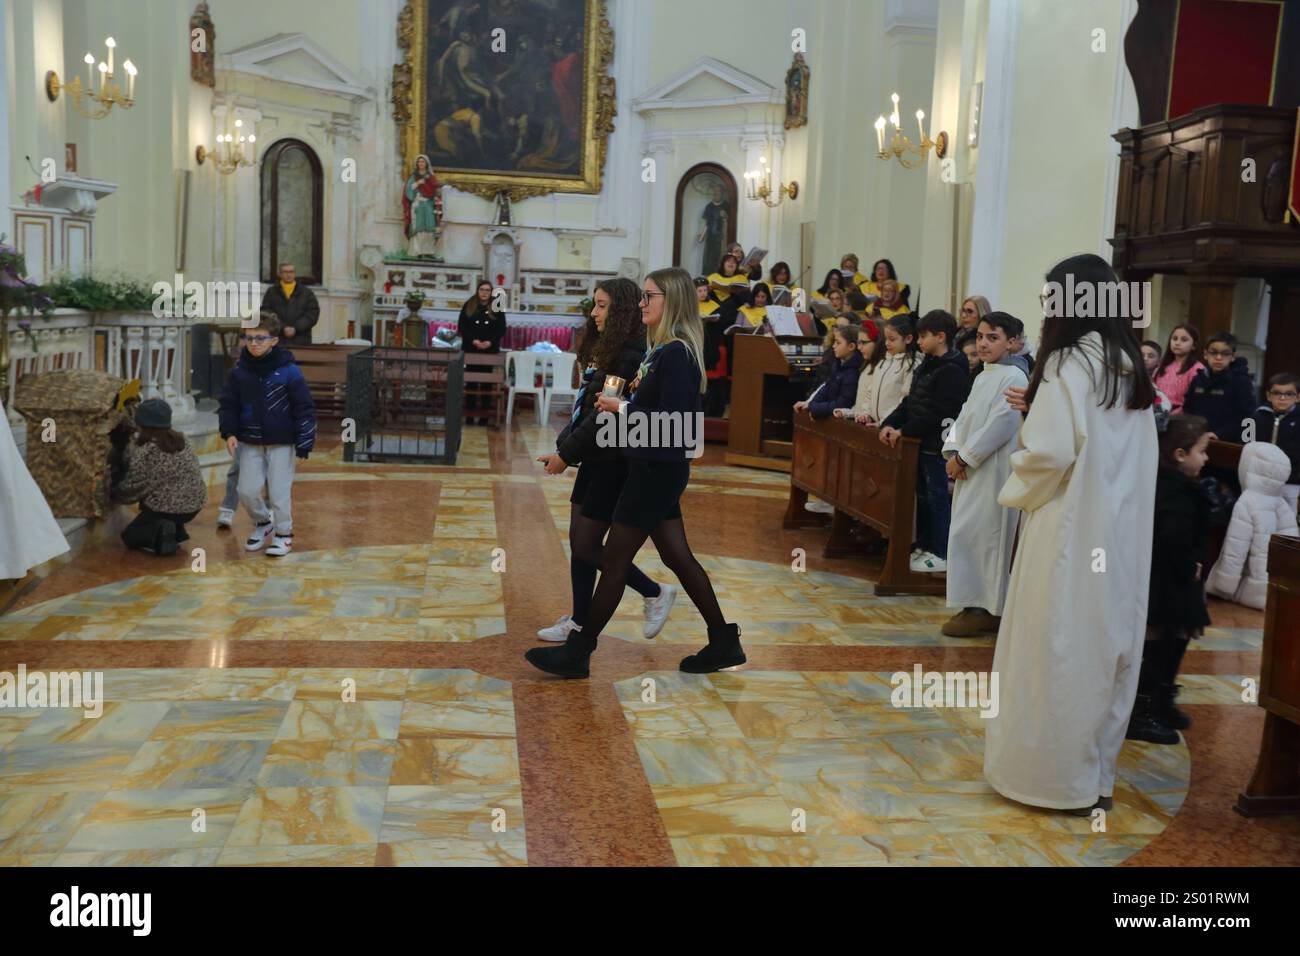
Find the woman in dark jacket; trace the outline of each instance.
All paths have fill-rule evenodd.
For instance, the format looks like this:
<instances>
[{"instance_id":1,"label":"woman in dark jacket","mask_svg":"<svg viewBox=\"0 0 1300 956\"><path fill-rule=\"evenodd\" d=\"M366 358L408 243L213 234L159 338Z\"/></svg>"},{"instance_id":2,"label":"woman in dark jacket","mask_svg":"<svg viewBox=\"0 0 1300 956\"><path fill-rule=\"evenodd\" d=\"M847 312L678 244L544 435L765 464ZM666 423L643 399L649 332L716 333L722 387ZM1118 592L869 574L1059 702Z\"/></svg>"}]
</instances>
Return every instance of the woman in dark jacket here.
<instances>
[{"instance_id":1,"label":"woman in dark jacket","mask_svg":"<svg viewBox=\"0 0 1300 956\"><path fill-rule=\"evenodd\" d=\"M602 446L595 398L601 393L607 376L613 375L631 383L645 357L645 336L640 317L640 289L625 277L600 282L594 294L590 320L578 354L579 364L585 369L570 421L557 438L557 452L539 457L548 474L560 474L572 465L580 467L571 496L570 550L573 611L537 633L544 640L565 641L569 632L584 625L596 582L602 545L612 521L614 509L627 478L628 464L619 446ZM645 599L645 636L652 639L659 633L675 599L675 587L656 584L633 564L625 582Z\"/></svg>"},{"instance_id":2,"label":"woman in dark jacket","mask_svg":"<svg viewBox=\"0 0 1300 956\"><path fill-rule=\"evenodd\" d=\"M851 408L856 401L858 379L863 365L863 358L857 347L858 327L853 325L835 327L832 349L834 357L830 373L825 383L806 401L795 404L796 409L806 408L814 418L829 418L837 408Z\"/></svg>"},{"instance_id":3,"label":"woman in dark jacket","mask_svg":"<svg viewBox=\"0 0 1300 956\"><path fill-rule=\"evenodd\" d=\"M458 318L457 333L462 343L462 348L467 354L466 366L473 364L467 356L471 353L496 354L500 352L500 345L506 331L506 320L503 313L492 308L491 301L493 290L492 284L485 280L478 284L475 296L465 301ZM485 409L487 405L486 396L481 396L474 391L466 395L466 408L471 411ZM488 419L480 417L477 423L486 424Z\"/></svg>"}]
</instances>

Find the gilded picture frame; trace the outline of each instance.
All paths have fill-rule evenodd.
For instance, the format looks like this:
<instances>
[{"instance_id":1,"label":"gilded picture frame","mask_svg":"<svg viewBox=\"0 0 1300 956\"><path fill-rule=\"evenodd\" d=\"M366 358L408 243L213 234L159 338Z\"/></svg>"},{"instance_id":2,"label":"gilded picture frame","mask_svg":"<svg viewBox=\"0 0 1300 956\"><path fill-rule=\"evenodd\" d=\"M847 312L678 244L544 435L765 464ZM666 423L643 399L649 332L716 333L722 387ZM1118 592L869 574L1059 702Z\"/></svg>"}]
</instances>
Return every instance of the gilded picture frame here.
<instances>
[{"instance_id":1,"label":"gilded picture frame","mask_svg":"<svg viewBox=\"0 0 1300 956\"><path fill-rule=\"evenodd\" d=\"M607 14L606 0L575 0L583 3L581 103L579 115L581 127L577 142L577 170L552 175L527 169L489 169L460 166L436 155L434 131L428 113L430 71L438 67L430 62L430 15L449 5L441 0L409 0L398 17L398 45L404 57L393 69L392 99L404 170L413 169L417 156L429 153L440 182L488 199L504 191L512 201L559 192L596 194L601 190L609 134L613 131L616 112L615 81L609 73L613 58L614 38ZM480 127L495 117L474 117L472 121ZM516 41L507 35L507 43Z\"/></svg>"}]
</instances>

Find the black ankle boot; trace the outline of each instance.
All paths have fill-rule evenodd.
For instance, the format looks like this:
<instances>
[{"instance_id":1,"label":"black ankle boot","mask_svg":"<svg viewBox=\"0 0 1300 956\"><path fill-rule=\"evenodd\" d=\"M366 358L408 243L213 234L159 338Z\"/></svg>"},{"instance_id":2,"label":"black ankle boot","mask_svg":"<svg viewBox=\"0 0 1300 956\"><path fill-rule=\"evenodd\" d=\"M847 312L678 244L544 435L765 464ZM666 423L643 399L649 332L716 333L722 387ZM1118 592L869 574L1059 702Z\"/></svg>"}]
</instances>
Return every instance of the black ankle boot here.
<instances>
[{"instance_id":1,"label":"black ankle boot","mask_svg":"<svg viewBox=\"0 0 1300 956\"><path fill-rule=\"evenodd\" d=\"M1155 712L1153 699L1150 695L1139 693L1137 697L1126 734L1127 739L1144 741L1157 744L1171 745L1179 743L1179 734L1159 719Z\"/></svg>"},{"instance_id":2,"label":"black ankle boot","mask_svg":"<svg viewBox=\"0 0 1300 956\"><path fill-rule=\"evenodd\" d=\"M701 651L680 661L679 670L689 673L708 673L743 664L747 660L740 643L740 627L735 624L727 624L719 628L709 628L708 646Z\"/></svg>"},{"instance_id":3,"label":"black ankle boot","mask_svg":"<svg viewBox=\"0 0 1300 956\"><path fill-rule=\"evenodd\" d=\"M1168 684L1160 686L1156 700L1156 716L1168 727L1178 730L1185 730L1190 727L1192 722L1190 716L1176 707L1176 696L1181 686L1174 684Z\"/></svg>"},{"instance_id":4,"label":"black ankle boot","mask_svg":"<svg viewBox=\"0 0 1300 956\"><path fill-rule=\"evenodd\" d=\"M596 639L584 636L579 630L571 630L562 646L554 647L539 647L528 650L524 656L528 662L542 671L566 678L587 678L589 674L589 659L597 644Z\"/></svg>"},{"instance_id":5,"label":"black ankle boot","mask_svg":"<svg viewBox=\"0 0 1300 956\"><path fill-rule=\"evenodd\" d=\"M164 520L159 523L156 541L156 554L163 556L169 556L174 555L179 551L176 526L172 521Z\"/></svg>"}]
</instances>

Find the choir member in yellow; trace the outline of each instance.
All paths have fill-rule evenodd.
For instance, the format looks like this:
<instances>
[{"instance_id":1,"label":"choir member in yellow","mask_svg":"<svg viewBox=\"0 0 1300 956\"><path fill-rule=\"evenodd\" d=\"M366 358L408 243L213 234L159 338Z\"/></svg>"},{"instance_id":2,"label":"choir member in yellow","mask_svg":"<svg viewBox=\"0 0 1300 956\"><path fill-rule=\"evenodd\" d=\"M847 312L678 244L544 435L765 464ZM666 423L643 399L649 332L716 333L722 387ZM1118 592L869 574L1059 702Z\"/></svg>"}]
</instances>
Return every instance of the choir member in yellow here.
<instances>
[{"instance_id":1,"label":"choir member in yellow","mask_svg":"<svg viewBox=\"0 0 1300 956\"><path fill-rule=\"evenodd\" d=\"M784 260L775 264L770 271L769 276L772 298L772 304L793 304L800 290L799 286L793 281L789 265ZM790 297L789 303L782 300L787 292Z\"/></svg>"},{"instance_id":2,"label":"choir member in yellow","mask_svg":"<svg viewBox=\"0 0 1300 956\"><path fill-rule=\"evenodd\" d=\"M745 276L741 275L737 272L739 261L734 254L729 253L723 257L717 272L708 277L710 286L720 305L726 305L733 293L740 293L743 297L747 292L749 283Z\"/></svg>"},{"instance_id":3,"label":"choir member in yellow","mask_svg":"<svg viewBox=\"0 0 1300 956\"><path fill-rule=\"evenodd\" d=\"M756 328L766 319L766 307L770 301L770 292L766 284L760 282L753 287L750 293L749 304L742 306L739 311L752 328Z\"/></svg>"},{"instance_id":4,"label":"choir member in yellow","mask_svg":"<svg viewBox=\"0 0 1300 956\"><path fill-rule=\"evenodd\" d=\"M840 271L844 281L845 288L860 286L868 277L859 272L859 257L853 253L847 253L841 259Z\"/></svg>"},{"instance_id":5,"label":"choir member in yellow","mask_svg":"<svg viewBox=\"0 0 1300 956\"><path fill-rule=\"evenodd\" d=\"M897 284L900 298L906 294L907 284L898 282L895 268L889 259L880 259L873 266L872 275L869 279L865 277L857 284L861 292L870 297L880 297L882 293L882 284L887 280L894 280Z\"/></svg>"},{"instance_id":6,"label":"choir member in yellow","mask_svg":"<svg viewBox=\"0 0 1300 956\"><path fill-rule=\"evenodd\" d=\"M880 284L880 295L872 304L872 316L885 322L898 315L911 313L909 307L902 301L899 283L892 279L888 279Z\"/></svg>"},{"instance_id":7,"label":"choir member in yellow","mask_svg":"<svg viewBox=\"0 0 1300 956\"><path fill-rule=\"evenodd\" d=\"M829 302L829 296L832 291L839 291L841 295L841 305L837 308L837 312L843 308L843 293L845 288L843 276L838 269L830 269L826 275L822 284L814 293L812 297L813 301L825 303Z\"/></svg>"}]
</instances>

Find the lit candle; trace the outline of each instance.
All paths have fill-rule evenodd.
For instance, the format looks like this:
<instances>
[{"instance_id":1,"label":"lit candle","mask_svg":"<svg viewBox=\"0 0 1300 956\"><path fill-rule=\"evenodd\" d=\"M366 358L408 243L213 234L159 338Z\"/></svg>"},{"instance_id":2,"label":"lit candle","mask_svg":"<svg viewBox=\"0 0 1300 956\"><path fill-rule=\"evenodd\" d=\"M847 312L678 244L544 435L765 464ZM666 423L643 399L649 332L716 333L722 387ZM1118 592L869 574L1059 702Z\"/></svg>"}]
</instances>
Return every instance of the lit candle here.
<instances>
[{"instance_id":1,"label":"lit candle","mask_svg":"<svg viewBox=\"0 0 1300 956\"><path fill-rule=\"evenodd\" d=\"M95 59L92 54L88 52L84 57L84 61L87 65L87 92L93 87L93 68L95 63Z\"/></svg>"},{"instance_id":2,"label":"lit candle","mask_svg":"<svg viewBox=\"0 0 1300 956\"><path fill-rule=\"evenodd\" d=\"M895 91L891 97L893 108L890 120L891 124L896 128L900 126L900 121L898 109L899 103L899 96Z\"/></svg>"},{"instance_id":3,"label":"lit candle","mask_svg":"<svg viewBox=\"0 0 1300 956\"><path fill-rule=\"evenodd\" d=\"M124 69L128 75L127 84L127 99L132 101L133 97L134 83L137 70L133 63L129 59L124 62Z\"/></svg>"},{"instance_id":4,"label":"lit candle","mask_svg":"<svg viewBox=\"0 0 1300 956\"><path fill-rule=\"evenodd\" d=\"M925 142L925 136L923 124L924 114L923 110L917 110L916 115L920 137L920 142Z\"/></svg>"},{"instance_id":5,"label":"lit candle","mask_svg":"<svg viewBox=\"0 0 1300 956\"><path fill-rule=\"evenodd\" d=\"M107 81L107 73L108 67L106 61L99 61L98 68L100 75L100 94L102 95L105 89Z\"/></svg>"},{"instance_id":6,"label":"lit candle","mask_svg":"<svg viewBox=\"0 0 1300 956\"><path fill-rule=\"evenodd\" d=\"M878 146L880 154L884 154L884 137L883 133L886 121L883 115L880 115L874 125L878 135Z\"/></svg>"},{"instance_id":7,"label":"lit candle","mask_svg":"<svg viewBox=\"0 0 1300 956\"><path fill-rule=\"evenodd\" d=\"M116 45L115 41L113 37L109 37L105 39L105 44L108 49L108 61L107 72L111 75L113 71L113 65L114 49Z\"/></svg>"}]
</instances>

